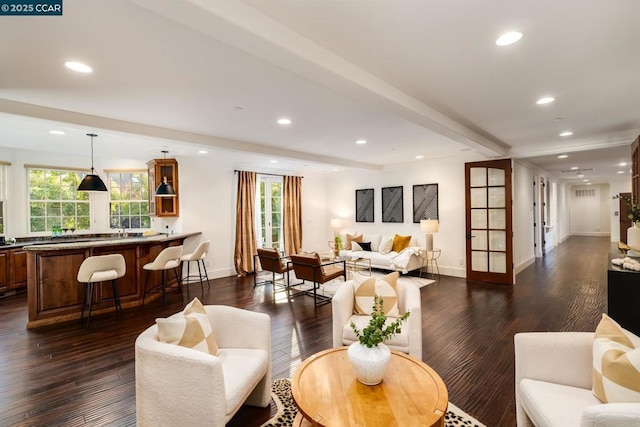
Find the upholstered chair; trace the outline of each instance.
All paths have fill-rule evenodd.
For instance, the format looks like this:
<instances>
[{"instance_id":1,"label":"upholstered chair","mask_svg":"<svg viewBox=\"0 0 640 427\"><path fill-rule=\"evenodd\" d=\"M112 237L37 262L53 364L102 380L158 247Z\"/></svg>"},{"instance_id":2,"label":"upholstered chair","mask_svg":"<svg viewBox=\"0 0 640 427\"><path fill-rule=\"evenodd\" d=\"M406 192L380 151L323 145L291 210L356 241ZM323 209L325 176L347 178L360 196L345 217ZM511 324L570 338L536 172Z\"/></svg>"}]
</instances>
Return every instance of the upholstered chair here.
<instances>
[{"instance_id":1,"label":"upholstered chair","mask_svg":"<svg viewBox=\"0 0 640 427\"><path fill-rule=\"evenodd\" d=\"M317 295L317 289L323 284L329 281L337 278L341 276L346 280L346 268L344 260L332 261L323 263L318 254L313 253L311 254L294 254L290 255L291 262L297 279L312 282L313 286L314 305L318 305L330 302L331 298L324 295Z\"/></svg>"},{"instance_id":2,"label":"upholstered chair","mask_svg":"<svg viewBox=\"0 0 640 427\"><path fill-rule=\"evenodd\" d=\"M515 352L515 390L517 427L524 427L565 427L569 426L598 427L640 427L640 403L612 403L604 404L592 394L593 374L593 354L594 332L530 332L516 334L514 338Z\"/></svg>"},{"instance_id":3,"label":"upholstered chair","mask_svg":"<svg viewBox=\"0 0 640 427\"><path fill-rule=\"evenodd\" d=\"M273 291L276 292L276 284L287 288L288 282L283 275L294 267L288 263L289 259L288 257L281 257L277 249L273 248L257 248L257 258L259 259L260 265L263 271L271 272L271 280L267 280L263 282L258 282L258 272L256 271L254 275L254 287L255 287L261 284L267 284L271 283Z\"/></svg>"},{"instance_id":4,"label":"upholstered chair","mask_svg":"<svg viewBox=\"0 0 640 427\"><path fill-rule=\"evenodd\" d=\"M136 409L137 425L141 427L203 426L222 427L230 420L243 404L266 407L271 403L271 339L269 315L226 306L210 305L204 307L215 336L218 349L217 356L193 349L158 341L158 325L153 325L140 334L136 340L135 347Z\"/></svg>"},{"instance_id":5,"label":"upholstered chair","mask_svg":"<svg viewBox=\"0 0 640 427\"><path fill-rule=\"evenodd\" d=\"M420 360L422 359L422 322L420 289L412 283L406 282L399 279L396 286L398 298L398 308L401 315L410 310L410 316L402 325L402 331L384 343L390 348L406 353ZM333 347L347 346L358 340L349 324L353 321L360 330L369 323L370 316L354 314L355 293L352 279L340 285L332 300ZM388 322L393 322L394 318L388 316Z\"/></svg>"}]
</instances>

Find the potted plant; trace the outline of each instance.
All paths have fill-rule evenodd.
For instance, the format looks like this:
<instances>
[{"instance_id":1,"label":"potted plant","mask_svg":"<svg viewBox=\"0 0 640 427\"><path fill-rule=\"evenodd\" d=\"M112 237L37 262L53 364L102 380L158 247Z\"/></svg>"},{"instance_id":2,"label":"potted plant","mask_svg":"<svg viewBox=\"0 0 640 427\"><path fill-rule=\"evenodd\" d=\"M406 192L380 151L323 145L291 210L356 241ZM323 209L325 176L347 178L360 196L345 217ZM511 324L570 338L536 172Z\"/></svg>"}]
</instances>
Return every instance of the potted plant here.
<instances>
[{"instance_id":1,"label":"potted plant","mask_svg":"<svg viewBox=\"0 0 640 427\"><path fill-rule=\"evenodd\" d=\"M406 312L400 317L386 326L385 325L387 318L383 310L383 299L374 294L374 303L371 318L368 325L360 331L352 321L350 325L359 341L351 344L348 349L348 358L355 371L358 381L366 385L375 385L380 383L391 357L390 349L382 343L401 331L401 323L409 317L410 312Z\"/></svg>"}]
</instances>

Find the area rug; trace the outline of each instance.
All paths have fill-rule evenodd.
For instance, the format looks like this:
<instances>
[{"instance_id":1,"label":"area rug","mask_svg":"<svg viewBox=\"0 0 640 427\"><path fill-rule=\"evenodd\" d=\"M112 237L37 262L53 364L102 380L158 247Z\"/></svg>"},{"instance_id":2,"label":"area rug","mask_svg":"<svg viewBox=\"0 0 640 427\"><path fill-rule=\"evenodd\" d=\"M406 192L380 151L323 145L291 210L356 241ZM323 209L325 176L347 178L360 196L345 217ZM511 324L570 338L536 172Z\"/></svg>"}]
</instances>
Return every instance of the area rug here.
<instances>
[{"instance_id":1,"label":"area rug","mask_svg":"<svg viewBox=\"0 0 640 427\"><path fill-rule=\"evenodd\" d=\"M277 414L260 427L291 427L297 413L297 409L291 395L291 385L289 377L273 380L272 387L272 398L277 407ZM453 403L449 402L447 412L445 416L445 427L487 427L457 407Z\"/></svg>"},{"instance_id":2,"label":"area rug","mask_svg":"<svg viewBox=\"0 0 640 427\"><path fill-rule=\"evenodd\" d=\"M332 297L343 282L342 277L328 282L324 284L316 291L319 295L323 295ZM420 288L436 282L434 280L401 274L398 280L411 283ZM303 290L313 290L313 284L307 282L303 284L294 286L296 289ZM382 277L390 272L371 271L371 277ZM297 279L292 271L291 274L291 283L295 283Z\"/></svg>"}]
</instances>

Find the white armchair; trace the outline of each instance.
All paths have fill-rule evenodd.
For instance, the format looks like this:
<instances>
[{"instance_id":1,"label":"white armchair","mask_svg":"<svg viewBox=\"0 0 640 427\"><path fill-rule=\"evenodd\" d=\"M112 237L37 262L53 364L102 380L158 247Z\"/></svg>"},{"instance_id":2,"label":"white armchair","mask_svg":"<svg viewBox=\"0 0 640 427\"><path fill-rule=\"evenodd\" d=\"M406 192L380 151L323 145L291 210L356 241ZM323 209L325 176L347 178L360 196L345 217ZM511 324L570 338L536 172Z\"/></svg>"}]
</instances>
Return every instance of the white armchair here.
<instances>
[{"instance_id":1,"label":"white armchair","mask_svg":"<svg viewBox=\"0 0 640 427\"><path fill-rule=\"evenodd\" d=\"M397 285L399 311L401 315L408 311L412 312L402 326L402 332L384 343L392 349L402 351L422 361L422 323L420 290L416 285L398 280ZM332 300L333 348L348 345L358 340L350 326L352 319L360 330L369 323L370 316L354 315L354 291L353 282L349 280L340 285Z\"/></svg>"},{"instance_id":2,"label":"white armchair","mask_svg":"<svg viewBox=\"0 0 640 427\"><path fill-rule=\"evenodd\" d=\"M553 426L570 427L574 426L589 427L640 427L640 404L630 403L619 403L603 404L592 394L593 344L594 334L587 332L532 332L516 334L514 338L515 348L515 386L517 427L549 427Z\"/></svg>"},{"instance_id":3,"label":"white armchair","mask_svg":"<svg viewBox=\"0 0 640 427\"><path fill-rule=\"evenodd\" d=\"M196 350L158 341L157 325L153 325L137 337L135 344L136 405L137 426L210 426L223 427L244 403L254 406L267 407L271 402L271 354L270 319L268 315L232 307L208 305L205 309L212 326L220 353L215 356Z\"/></svg>"}]
</instances>

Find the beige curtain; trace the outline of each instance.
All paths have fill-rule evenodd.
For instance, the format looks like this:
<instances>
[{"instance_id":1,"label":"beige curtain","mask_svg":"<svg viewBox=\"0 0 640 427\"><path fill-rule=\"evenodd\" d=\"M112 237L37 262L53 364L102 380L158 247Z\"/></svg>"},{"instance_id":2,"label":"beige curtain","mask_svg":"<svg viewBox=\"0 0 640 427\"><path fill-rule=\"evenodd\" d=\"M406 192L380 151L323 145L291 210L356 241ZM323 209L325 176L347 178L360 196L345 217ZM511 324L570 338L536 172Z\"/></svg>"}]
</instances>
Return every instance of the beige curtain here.
<instances>
[{"instance_id":1,"label":"beige curtain","mask_svg":"<svg viewBox=\"0 0 640 427\"><path fill-rule=\"evenodd\" d=\"M234 261L235 267L238 277L242 277L254 272L253 255L257 253L257 245L255 231L255 207L256 185L256 173L252 172L238 171L237 203L236 206L236 231Z\"/></svg>"},{"instance_id":2,"label":"beige curtain","mask_svg":"<svg viewBox=\"0 0 640 427\"><path fill-rule=\"evenodd\" d=\"M283 221L284 245L286 254L296 254L301 251L302 241L302 177L298 176L283 176L283 182L284 186L283 191L283 206L284 216Z\"/></svg>"}]
</instances>

